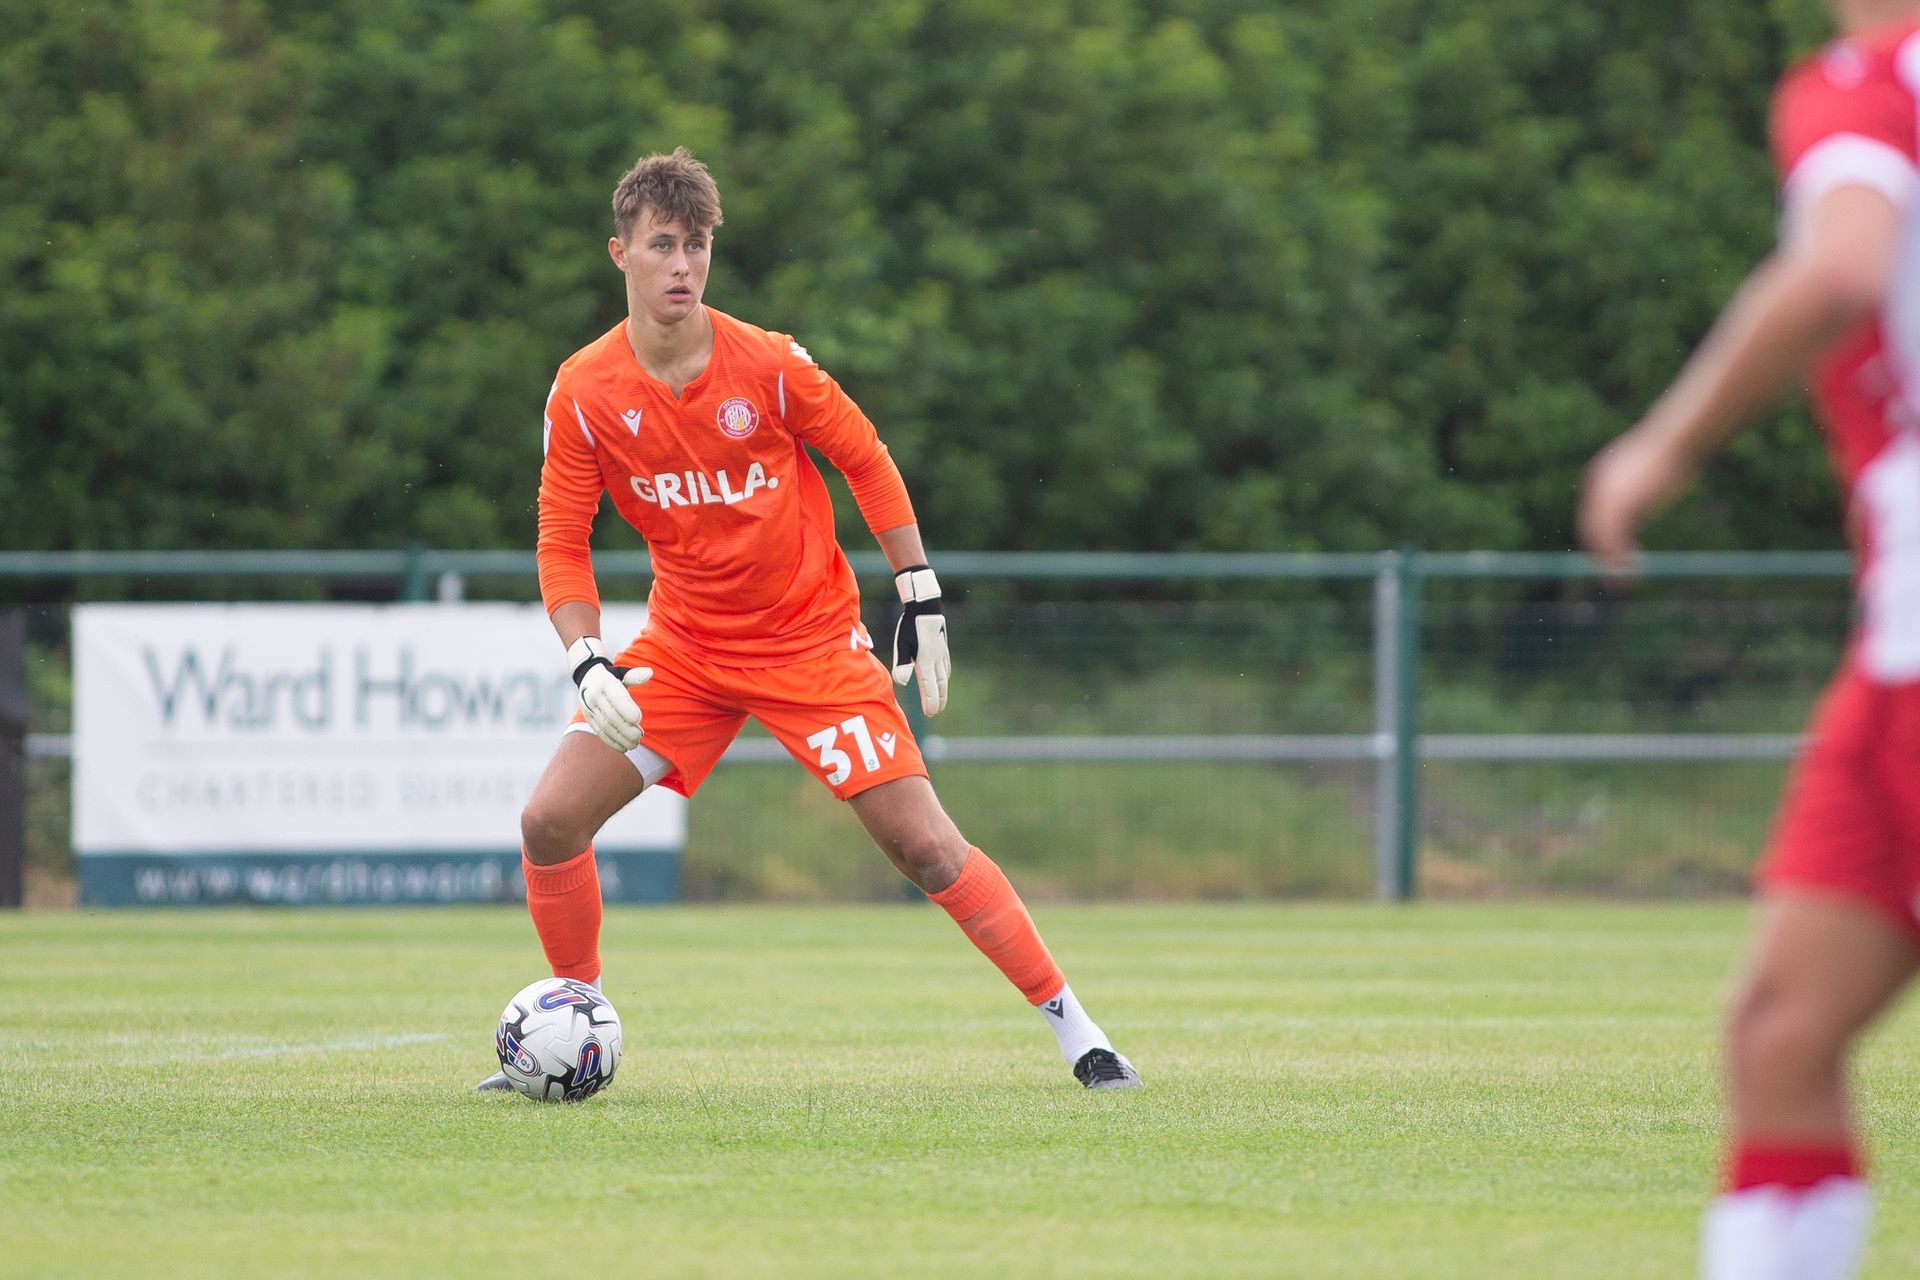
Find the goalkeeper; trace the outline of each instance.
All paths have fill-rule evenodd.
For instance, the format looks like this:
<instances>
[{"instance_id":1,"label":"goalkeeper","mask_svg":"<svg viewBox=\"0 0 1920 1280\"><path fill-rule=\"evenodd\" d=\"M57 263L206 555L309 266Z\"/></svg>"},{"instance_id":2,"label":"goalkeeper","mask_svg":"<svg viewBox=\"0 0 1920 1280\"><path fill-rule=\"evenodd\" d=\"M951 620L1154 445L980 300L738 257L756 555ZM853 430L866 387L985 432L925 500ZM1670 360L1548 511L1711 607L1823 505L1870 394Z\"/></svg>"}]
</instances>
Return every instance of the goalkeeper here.
<instances>
[{"instance_id":1,"label":"goalkeeper","mask_svg":"<svg viewBox=\"0 0 1920 1280\"><path fill-rule=\"evenodd\" d=\"M805 448L811 444L841 470L891 566L903 611L892 645L892 680L917 680L922 709L936 715L946 704L950 661L940 594L900 475L868 419L798 343L702 305L714 233L722 221L718 191L706 168L682 149L641 159L615 187L610 255L625 280L627 319L564 362L547 400L536 550L541 591L583 704L522 814L527 905L554 975L598 983L602 902L591 840L606 821L650 785L692 795L750 716L849 806L895 868L930 896L1039 1012L1076 1077L1087 1088L1135 1088L1140 1078L1081 1007L1001 868L962 836L935 796L919 751L860 618L856 579L834 537L830 497ZM590 525L604 493L647 541L655 572L646 630L618 653L604 643L589 550ZM507 1088L498 1074L479 1088Z\"/></svg>"}]
</instances>

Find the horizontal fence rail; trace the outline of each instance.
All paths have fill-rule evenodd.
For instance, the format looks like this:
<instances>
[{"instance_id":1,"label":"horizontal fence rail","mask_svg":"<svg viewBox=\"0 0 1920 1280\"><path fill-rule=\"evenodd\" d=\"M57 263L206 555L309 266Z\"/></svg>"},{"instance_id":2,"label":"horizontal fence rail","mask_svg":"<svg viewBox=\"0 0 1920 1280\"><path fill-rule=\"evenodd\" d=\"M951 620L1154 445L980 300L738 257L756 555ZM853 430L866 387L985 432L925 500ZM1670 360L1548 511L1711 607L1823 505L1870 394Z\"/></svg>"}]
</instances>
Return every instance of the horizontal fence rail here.
<instances>
[{"instance_id":1,"label":"horizontal fence rail","mask_svg":"<svg viewBox=\"0 0 1920 1280\"><path fill-rule=\"evenodd\" d=\"M1044 552L938 552L939 571L944 579L992 578L1018 581L1363 579L1403 562L1427 579L1596 579L1607 575L1590 557L1578 552L1429 552L1411 550L1370 553ZM401 550L322 551L0 551L0 580L75 580L99 578L301 577L324 580L388 580L402 585L440 580L444 576L532 576L536 565L531 551L457 551L418 548ZM1845 577L1851 570L1851 557L1844 551L1798 552L1658 552L1642 555L1635 573L1647 579ZM650 579L652 562L645 551L596 552L595 571L613 577ZM847 557L861 577L886 576L889 567L880 553L863 551Z\"/></svg>"},{"instance_id":2,"label":"horizontal fence rail","mask_svg":"<svg viewBox=\"0 0 1920 1280\"><path fill-rule=\"evenodd\" d=\"M1066 761L1097 762L1174 762L1330 763L1383 761L1393 759L1398 747L1389 735L1198 735L1110 736L1028 735L950 736L929 734L920 743L929 762L1012 763ZM1423 760L1524 763L1545 760L1576 762L1735 761L1776 761L1794 758L1804 740L1802 735L1665 734L1559 734L1465 735L1421 734L1415 752ZM775 740L752 738L734 742L722 757L734 764L786 763L791 757ZM71 735L43 733L26 735L26 754L35 759L70 759L73 749Z\"/></svg>"},{"instance_id":3,"label":"horizontal fence rail","mask_svg":"<svg viewBox=\"0 0 1920 1280\"><path fill-rule=\"evenodd\" d=\"M1420 759L1431 760L1520 763L1546 760L1591 763L1603 762L1712 761L1775 761L1793 759L1803 742L1803 735L1698 734L1561 734L1463 735L1421 734L1415 751Z\"/></svg>"}]
</instances>

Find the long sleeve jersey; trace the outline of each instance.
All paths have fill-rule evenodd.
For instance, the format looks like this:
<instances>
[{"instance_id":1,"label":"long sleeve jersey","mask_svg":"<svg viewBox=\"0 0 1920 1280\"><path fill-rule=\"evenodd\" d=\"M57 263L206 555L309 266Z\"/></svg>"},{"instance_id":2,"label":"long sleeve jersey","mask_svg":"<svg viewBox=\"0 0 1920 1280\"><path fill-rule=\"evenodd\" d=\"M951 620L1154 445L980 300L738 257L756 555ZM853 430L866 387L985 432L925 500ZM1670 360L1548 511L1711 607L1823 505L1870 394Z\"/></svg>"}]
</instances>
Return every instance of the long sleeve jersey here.
<instances>
[{"instance_id":1,"label":"long sleeve jersey","mask_svg":"<svg viewBox=\"0 0 1920 1280\"><path fill-rule=\"evenodd\" d=\"M550 612L569 602L599 603L589 550L590 529L603 491L648 543L655 574L648 625L717 663L745 667L777 665L860 644L858 585L835 536L830 496L805 447L812 444L845 475L865 520L876 534L914 522L914 512L898 471L865 414L791 337L759 329L708 308L715 337L708 367L675 397L634 358L623 322L564 362L547 400L536 557L543 599Z\"/></svg>"}]
</instances>

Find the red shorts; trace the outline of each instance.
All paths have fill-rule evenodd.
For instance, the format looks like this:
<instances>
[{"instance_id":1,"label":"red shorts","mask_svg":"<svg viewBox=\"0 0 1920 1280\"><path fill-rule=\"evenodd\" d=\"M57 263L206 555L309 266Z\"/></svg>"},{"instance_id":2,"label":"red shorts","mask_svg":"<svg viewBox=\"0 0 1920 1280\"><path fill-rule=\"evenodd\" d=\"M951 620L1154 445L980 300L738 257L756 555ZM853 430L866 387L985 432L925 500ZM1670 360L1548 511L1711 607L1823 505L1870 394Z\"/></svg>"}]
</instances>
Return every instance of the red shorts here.
<instances>
[{"instance_id":1,"label":"red shorts","mask_svg":"<svg viewBox=\"0 0 1920 1280\"><path fill-rule=\"evenodd\" d=\"M1817 708L1810 729L1811 740L1792 773L1770 849L1756 877L1764 889L1805 889L1855 899L1889 918L1920 943L1920 684L1887 685L1872 680L1848 666L1830 685Z\"/></svg>"},{"instance_id":2,"label":"red shorts","mask_svg":"<svg viewBox=\"0 0 1920 1280\"><path fill-rule=\"evenodd\" d=\"M641 711L642 744L674 765L660 785L691 797L751 715L843 801L879 784L908 776L927 776L923 759L896 698L889 673L868 648L851 648L777 667L736 668L717 665L668 640L645 632L615 659L616 665L652 667L652 679L631 691Z\"/></svg>"}]
</instances>

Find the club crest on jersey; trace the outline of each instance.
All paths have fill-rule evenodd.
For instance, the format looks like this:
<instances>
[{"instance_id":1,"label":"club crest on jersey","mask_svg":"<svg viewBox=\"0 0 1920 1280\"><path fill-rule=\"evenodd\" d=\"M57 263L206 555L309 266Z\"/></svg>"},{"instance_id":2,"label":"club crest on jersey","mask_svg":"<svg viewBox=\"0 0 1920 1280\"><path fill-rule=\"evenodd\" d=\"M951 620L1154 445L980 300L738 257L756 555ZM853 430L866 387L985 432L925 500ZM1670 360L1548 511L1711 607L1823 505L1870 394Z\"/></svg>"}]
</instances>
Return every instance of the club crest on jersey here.
<instances>
[{"instance_id":1,"label":"club crest on jersey","mask_svg":"<svg viewBox=\"0 0 1920 1280\"><path fill-rule=\"evenodd\" d=\"M733 397L721 404L716 414L716 421L723 433L734 439L744 439L755 431L760 421L759 411L751 401L743 397Z\"/></svg>"}]
</instances>

